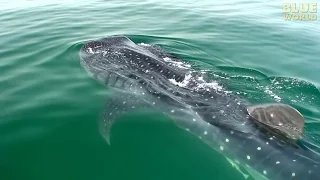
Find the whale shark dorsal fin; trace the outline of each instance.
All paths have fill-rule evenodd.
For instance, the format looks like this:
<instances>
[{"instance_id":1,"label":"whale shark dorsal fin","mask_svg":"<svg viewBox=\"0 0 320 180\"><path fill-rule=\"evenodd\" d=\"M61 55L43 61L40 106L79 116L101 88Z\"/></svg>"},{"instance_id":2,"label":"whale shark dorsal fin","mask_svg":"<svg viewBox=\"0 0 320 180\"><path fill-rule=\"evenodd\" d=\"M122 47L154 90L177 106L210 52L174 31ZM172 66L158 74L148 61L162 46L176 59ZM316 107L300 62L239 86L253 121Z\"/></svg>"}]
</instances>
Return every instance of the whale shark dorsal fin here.
<instances>
[{"instance_id":1,"label":"whale shark dorsal fin","mask_svg":"<svg viewBox=\"0 0 320 180\"><path fill-rule=\"evenodd\" d=\"M300 139L303 133L305 121L301 113L293 107L286 104L278 103L271 103L269 104L261 104L248 107L247 110L250 117L254 122L261 125L269 131L281 136L285 138L285 140L295 141Z\"/></svg>"}]
</instances>

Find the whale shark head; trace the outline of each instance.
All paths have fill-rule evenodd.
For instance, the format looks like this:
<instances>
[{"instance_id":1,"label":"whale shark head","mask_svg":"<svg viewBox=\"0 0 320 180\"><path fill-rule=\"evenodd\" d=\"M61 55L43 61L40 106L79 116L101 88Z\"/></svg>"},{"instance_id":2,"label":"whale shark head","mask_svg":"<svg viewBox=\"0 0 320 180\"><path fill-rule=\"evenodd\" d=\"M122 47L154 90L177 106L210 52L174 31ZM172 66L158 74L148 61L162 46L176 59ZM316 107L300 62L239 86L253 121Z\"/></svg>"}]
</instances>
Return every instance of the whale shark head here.
<instances>
[{"instance_id":1,"label":"whale shark head","mask_svg":"<svg viewBox=\"0 0 320 180\"><path fill-rule=\"evenodd\" d=\"M82 48L80 52L80 56L82 60L81 63L86 69L88 72L95 73L104 73L111 72L115 73L121 71L129 71L128 64L127 60L125 59L125 55L123 51L125 46L126 46L132 42L128 38L120 36L122 37L112 37L106 38L99 40L86 43Z\"/></svg>"},{"instance_id":2,"label":"whale shark head","mask_svg":"<svg viewBox=\"0 0 320 180\"><path fill-rule=\"evenodd\" d=\"M110 75L112 79L121 79L124 81L130 81L140 79L153 79L157 77L160 78L172 79L180 83L185 77L185 76L188 71L188 66L186 66L178 59L173 56L166 53L160 49L154 46L142 44L140 45L134 43L128 38L124 36L113 36L104 38L86 43L80 50L81 65L91 74L102 83L111 85L117 83L110 80Z\"/></svg>"}]
</instances>

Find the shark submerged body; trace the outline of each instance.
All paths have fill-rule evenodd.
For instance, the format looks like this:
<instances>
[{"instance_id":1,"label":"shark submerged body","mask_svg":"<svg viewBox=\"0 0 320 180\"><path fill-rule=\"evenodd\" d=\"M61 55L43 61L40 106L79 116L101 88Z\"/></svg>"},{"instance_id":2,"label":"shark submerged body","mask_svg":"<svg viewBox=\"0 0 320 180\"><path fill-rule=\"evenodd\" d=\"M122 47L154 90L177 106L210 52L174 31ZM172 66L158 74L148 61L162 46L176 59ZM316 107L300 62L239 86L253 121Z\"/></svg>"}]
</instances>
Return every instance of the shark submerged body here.
<instances>
[{"instance_id":1,"label":"shark submerged body","mask_svg":"<svg viewBox=\"0 0 320 180\"><path fill-rule=\"evenodd\" d=\"M112 88L113 95L107 102L100 128L103 136L109 142L112 123L120 116L127 112L143 108L150 109L155 109L164 113L173 119L178 126L197 136L216 150L221 152L235 166L247 170L254 178L274 180L285 180L289 179L308 180L320 179L320 155L311 149L299 144L269 133L257 126L250 118L248 111L248 103L224 89L215 82L209 82L204 79L203 74L195 71L186 63L156 46L144 44L137 44L124 36L112 36L84 44L80 52L81 65L96 79L102 83ZM281 125L286 123L285 117L298 117L297 112L286 111L283 105L275 105L273 109L278 115L274 117L264 112L255 117L263 119L267 116ZM297 126L293 126L295 130L300 128Z\"/></svg>"}]
</instances>

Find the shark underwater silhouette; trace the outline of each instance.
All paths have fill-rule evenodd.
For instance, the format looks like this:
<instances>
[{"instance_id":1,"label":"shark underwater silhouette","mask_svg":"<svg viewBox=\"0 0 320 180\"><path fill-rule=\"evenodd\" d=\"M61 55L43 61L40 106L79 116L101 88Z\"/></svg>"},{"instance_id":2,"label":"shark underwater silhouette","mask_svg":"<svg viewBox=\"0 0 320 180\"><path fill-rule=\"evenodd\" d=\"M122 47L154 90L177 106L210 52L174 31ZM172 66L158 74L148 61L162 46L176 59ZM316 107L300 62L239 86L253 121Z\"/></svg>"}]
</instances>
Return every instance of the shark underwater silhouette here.
<instances>
[{"instance_id":1,"label":"shark underwater silhouette","mask_svg":"<svg viewBox=\"0 0 320 180\"><path fill-rule=\"evenodd\" d=\"M240 167L247 170L255 179L284 180L292 179L305 180L320 180L320 155L315 151L299 143L302 139L304 124L303 116L295 109L289 105L278 103L272 104L250 105L244 100L227 91L217 83L204 80L204 74L191 69L192 67L178 58L166 52L157 46L146 44L137 44L124 36L113 36L92 41L83 45L80 51L80 61L85 70L98 81L110 87L113 93L106 105L100 125L101 133L110 144L110 133L113 122L122 114L144 108L154 109L166 113L180 127L199 137L203 141L208 144L214 149L220 152L238 169Z\"/></svg>"}]
</instances>

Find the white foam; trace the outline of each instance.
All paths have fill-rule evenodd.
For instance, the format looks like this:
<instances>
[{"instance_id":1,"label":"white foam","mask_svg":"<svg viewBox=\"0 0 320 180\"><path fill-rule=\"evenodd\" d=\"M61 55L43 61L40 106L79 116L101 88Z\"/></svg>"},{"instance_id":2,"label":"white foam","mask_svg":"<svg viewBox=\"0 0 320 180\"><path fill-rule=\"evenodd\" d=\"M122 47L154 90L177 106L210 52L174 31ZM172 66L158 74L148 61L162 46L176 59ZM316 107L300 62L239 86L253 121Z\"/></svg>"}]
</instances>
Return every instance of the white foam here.
<instances>
[{"instance_id":1,"label":"white foam","mask_svg":"<svg viewBox=\"0 0 320 180\"><path fill-rule=\"evenodd\" d=\"M88 48L88 53L93 54L94 54L93 50L91 49L93 48Z\"/></svg>"},{"instance_id":2,"label":"white foam","mask_svg":"<svg viewBox=\"0 0 320 180\"><path fill-rule=\"evenodd\" d=\"M204 89L207 91L211 91L212 89L220 91L223 90L223 87L221 86L216 82L208 82L204 81L203 77L201 76L199 77L197 77L197 86L193 88L193 90L197 90ZM194 79L191 74L192 73L190 73L186 75L183 81L179 82L178 82L174 79L169 79L170 82L180 87L186 87L192 79Z\"/></svg>"},{"instance_id":3,"label":"white foam","mask_svg":"<svg viewBox=\"0 0 320 180\"><path fill-rule=\"evenodd\" d=\"M167 62L170 62L171 64L172 65L179 68L186 69L188 69L192 66L183 62L175 61L172 60L172 59L168 57L164 57L163 60Z\"/></svg>"},{"instance_id":4,"label":"white foam","mask_svg":"<svg viewBox=\"0 0 320 180\"><path fill-rule=\"evenodd\" d=\"M224 88L221 86L216 82L209 82L211 83L203 82L205 83L201 83L194 89L198 90L201 89L205 89L205 90L209 91L213 89L217 90L221 90Z\"/></svg>"},{"instance_id":5,"label":"white foam","mask_svg":"<svg viewBox=\"0 0 320 180\"><path fill-rule=\"evenodd\" d=\"M180 87L186 87L190 81L192 77L192 75L191 74L187 74L182 82L178 82L174 79L169 79L170 82Z\"/></svg>"},{"instance_id":6,"label":"white foam","mask_svg":"<svg viewBox=\"0 0 320 180\"><path fill-rule=\"evenodd\" d=\"M207 82L205 81L203 76L199 76L198 78L197 76L197 79L199 83L197 87L196 86L195 90L204 89L208 91L212 90L213 89L217 90L221 90L224 88L221 86L216 82Z\"/></svg>"},{"instance_id":7,"label":"white foam","mask_svg":"<svg viewBox=\"0 0 320 180\"><path fill-rule=\"evenodd\" d=\"M171 60L169 57L165 57L165 58L162 59L167 62Z\"/></svg>"},{"instance_id":8,"label":"white foam","mask_svg":"<svg viewBox=\"0 0 320 180\"><path fill-rule=\"evenodd\" d=\"M282 101L281 100L281 97L280 97L277 95L267 87L266 87L264 91L264 92L268 94L272 97L278 102Z\"/></svg>"},{"instance_id":9,"label":"white foam","mask_svg":"<svg viewBox=\"0 0 320 180\"><path fill-rule=\"evenodd\" d=\"M145 46L152 46L149 44L141 43L138 45Z\"/></svg>"},{"instance_id":10,"label":"white foam","mask_svg":"<svg viewBox=\"0 0 320 180\"><path fill-rule=\"evenodd\" d=\"M197 78L199 79L198 80L202 82L204 82L204 80L202 76Z\"/></svg>"}]
</instances>

